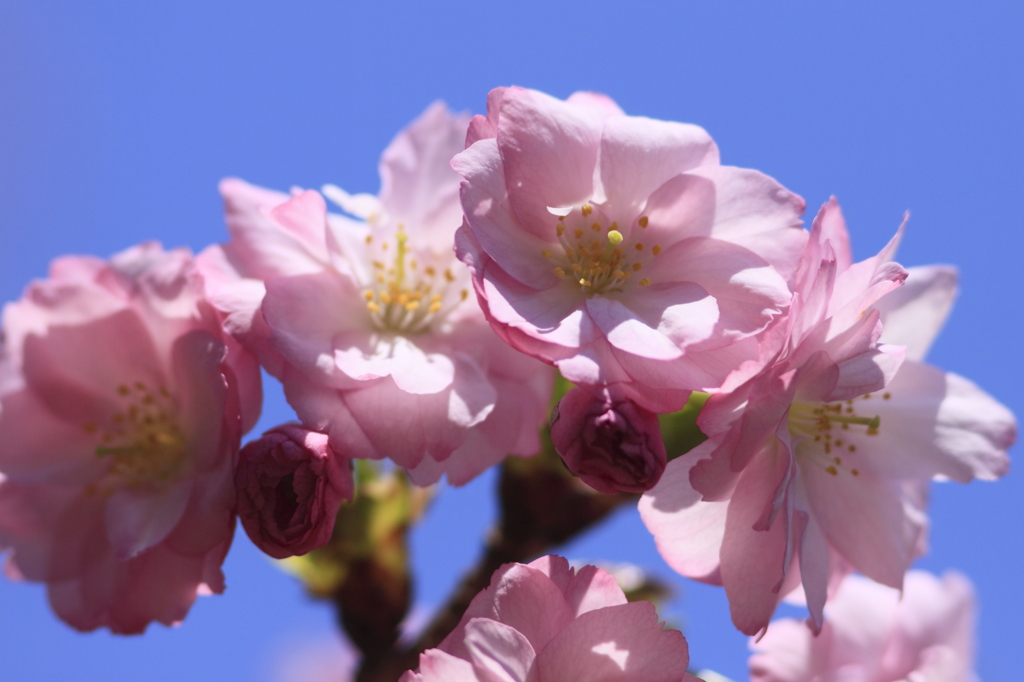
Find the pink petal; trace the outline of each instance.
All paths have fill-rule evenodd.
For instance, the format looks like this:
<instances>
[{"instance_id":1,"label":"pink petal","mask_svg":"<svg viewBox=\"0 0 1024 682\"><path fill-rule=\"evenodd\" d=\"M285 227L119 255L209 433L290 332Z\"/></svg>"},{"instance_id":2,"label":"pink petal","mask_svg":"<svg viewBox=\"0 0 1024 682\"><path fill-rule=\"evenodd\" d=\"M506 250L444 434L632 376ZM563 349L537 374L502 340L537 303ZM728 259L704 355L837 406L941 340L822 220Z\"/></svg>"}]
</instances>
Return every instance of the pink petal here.
<instances>
[{"instance_id":1,"label":"pink petal","mask_svg":"<svg viewBox=\"0 0 1024 682\"><path fill-rule=\"evenodd\" d=\"M353 281L330 271L322 271L314 274L268 280L262 310L270 328L273 347L285 357L288 362L300 368L311 376L321 375L324 380L338 382L342 385L352 385L335 364L335 336L348 330L361 331L366 328L365 320L367 313Z\"/></svg>"},{"instance_id":2,"label":"pink petal","mask_svg":"<svg viewBox=\"0 0 1024 682\"><path fill-rule=\"evenodd\" d=\"M691 173L668 177L661 186L651 191L643 211L649 222L647 228L641 228L634 221L627 236L649 246L658 245L665 249L684 239L709 236L713 229L716 216L716 199L714 182Z\"/></svg>"},{"instance_id":3,"label":"pink petal","mask_svg":"<svg viewBox=\"0 0 1024 682\"><path fill-rule=\"evenodd\" d=\"M530 336L547 343L573 348L593 342L599 333L584 310L584 303L568 283L562 283L549 289L538 292L517 282L492 266L488 266L484 276L484 291L489 313L495 320L516 328Z\"/></svg>"},{"instance_id":4,"label":"pink petal","mask_svg":"<svg viewBox=\"0 0 1024 682\"><path fill-rule=\"evenodd\" d=\"M875 308L880 311L883 325L882 342L906 346L907 358L922 361L944 322L957 295L957 270L951 266L909 267L907 281L899 288L886 295L875 304Z\"/></svg>"},{"instance_id":5,"label":"pink petal","mask_svg":"<svg viewBox=\"0 0 1024 682\"><path fill-rule=\"evenodd\" d=\"M669 338L646 323L622 303L614 299L598 295L586 299L586 309L591 319L604 334L611 345L618 349L635 355L658 360L671 360L681 356L682 352Z\"/></svg>"},{"instance_id":6,"label":"pink petal","mask_svg":"<svg viewBox=\"0 0 1024 682\"><path fill-rule=\"evenodd\" d=\"M1005 451L1016 439L1016 420L1010 411L968 380L923 363L906 361L881 395L873 393L872 398L856 404L857 414L880 417L879 434L870 436L853 429L845 433L864 459L864 466L882 476L897 479L929 479L939 474L965 483L975 477L991 481L1007 472L1009 464Z\"/></svg>"},{"instance_id":7,"label":"pink petal","mask_svg":"<svg viewBox=\"0 0 1024 682\"><path fill-rule=\"evenodd\" d=\"M461 619L460 623L445 639L438 648L460 657L469 659L469 652L464 641L467 626L473 618L487 618L509 626L525 636L534 651L540 651L574 619L575 615L560 590L542 571L520 564L506 564L493 575L490 586L475 597Z\"/></svg>"},{"instance_id":8,"label":"pink petal","mask_svg":"<svg viewBox=\"0 0 1024 682\"><path fill-rule=\"evenodd\" d=\"M821 460L801 455L800 460L800 474L811 512L830 542L855 569L876 581L898 588L902 585L903 575L916 555L919 538L924 529L919 519L905 512L898 484L878 477L866 470L854 475L844 468L822 466Z\"/></svg>"},{"instance_id":9,"label":"pink petal","mask_svg":"<svg viewBox=\"0 0 1024 682\"><path fill-rule=\"evenodd\" d=\"M729 505L721 553L721 576L729 601L733 624L748 636L756 634L766 627L781 597L780 589L789 567L785 561L790 540L789 520L783 515L778 516L767 530L753 530L761 522L766 504L770 504L780 483L786 475L789 456L781 447L764 450L742 473Z\"/></svg>"},{"instance_id":10,"label":"pink petal","mask_svg":"<svg viewBox=\"0 0 1024 682\"><path fill-rule=\"evenodd\" d=\"M462 198L471 230L482 248L504 271L524 286L539 290L549 289L562 282L554 273L555 262L543 256L545 250L559 252L561 248L556 239L555 225L558 221L552 216L548 216L548 229L539 236L524 230L501 201L484 188L470 182L462 189ZM477 156L482 151L491 151L493 157L497 157L497 145L492 141L483 141L465 153ZM498 165L501 159L488 159Z\"/></svg>"},{"instance_id":11,"label":"pink petal","mask_svg":"<svg viewBox=\"0 0 1024 682\"><path fill-rule=\"evenodd\" d=\"M588 682L593 679L608 682L632 682L639 679L648 682L680 682L689 662L686 640L678 630L663 630L653 606L650 602L636 602L586 612L570 623L538 654L535 664L537 682Z\"/></svg>"},{"instance_id":12,"label":"pink petal","mask_svg":"<svg viewBox=\"0 0 1024 682\"><path fill-rule=\"evenodd\" d=\"M471 618L465 627L465 643L475 668L479 671L481 668L487 671L486 677L495 682L526 682L527 676L536 656L535 651L526 637L513 628L500 622L484 618Z\"/></svg>"},{"instance_id":13,"label":"pink petal","mask_svg":"<svg viewBox=\"0 0 1024 682\"><path fill-rule=\"evenodd\" d=\"M454 361L443 353L426 353L405 337L397 337L393 340L392 351L391 377L400 390L414 394L435 394L452 385L456 373Z\"/></svg>"},{"instance_id":14,"label":"pink petal","mask_svg":"<svg viewBox=\"0 0 1024 682\"><path fill-rule=\"evenodd\" d=\"M702 165L718 163L718 150L708 134L699 126L619 115L609 117L605 122L601 137L600 176L609 206L614 206L616 213L615 219L630 221L639 214L651 192L676 175Z\"/></svg>"},{"instance_id":15,"label":"pink petal","mask_svg":"<svg viewBox=\"0 0 1024 682\"><path fill-rule=\"evenodd\" d=\"M552 219L546 207L575 205L591 199L593 192L593 178L599 150L602 117L590 108L561 101L541 93L514 87L506 90L501 103L498 134L498 143L504 164L511 205L520 223L528 230L539 236Z\"/></svg>"},{"instance_id":16,"label":"pink petal","mask_svg":"<svg viewBox=\"0 0 1024 682\"><path fill-rule=\"evenodd\" d=\"M192 478L185 480L162 491L144 491L127 488L116 491L107 501L105 518L108 538L118 561L125 561L163 541L179 522L188 503L193 486Z\"/></svg>"},{"instance_id":17,"label":"pink petal","mask_svg":"<svg viewBox=\"0 0 1024 682\"><path fill-rule=\"evenodd\" d=\"M603 570L588 564L577 571L570 567L565 558L555 555L547 555L531 562L528 566L544 573L558 586L576 616L593 610L627 603L626 597L613 576Z\"/></svg>"},{"instance_id":18,"label":"pink petal","mask_svg":"<svg viewBox=\"0 0 1024 682\"><path fill-rule=\"evenodd\" d=\"M759 255L778 271L783 279L788 279L795 271L807 238L807 232L802 229L800 217L806 208L802 198L786 189L772 178L755 170L725 166L706 165L692 171L714 181L716 193L716 205L714 229L710 236L742 246Z\"/></svg>"},{"instance_id":19,"label":"pink petal","mask_svg":"<svg viewBox=\"0 0 1024 682\"><path fill-rule=\"evenodd\" d=\"M480 681L473 669L472 664L465 660L458 658L438 649L430 649L420 654L419 663L419 672L408 671L400 678L400 682L476 682Z\"/></svg>"},{"instance_id":20,"label":"pink petal","mask_svg":"<svg viewBox=\"0 0 1024 682\"><path fill-rule=\"evenodd\" d=\"M301 221L292 221L293 229L275 219L270 210L289 201L289 195L264 189L233 178L228 178L220 182L220 191L224 199L226 221L232 240L223 247L230 261L243 276L266 280L272 276L304 274L319 271L327 257L323 233L316 234L314 229L318 222L315 215L312 225L307 226ZM300 201L307 203L316 200L308 198ZM281 213L288 218L288 211Z\"/></svg>"},{"instance_id":21,"label":"pink petal","mask_svg":"<svg viewBox=\"0 0 1024 682\"><path fill-rule=\"evenodd\" d=\"M448 165L453 156L464 150L469 117L452 115L442 102L434 102L415 120L400 132L383 152L380 162L381 187L379 204L394 220L416 226L417 232L430 239L448 237L461 221L462 213L458 200L459 175Z\"/></svg>"},{"instance_id":22,"label":"pink petal","mask_svg":"<svg viewBox=\"0 0 1024 682\"><path fill-rule=\"evenodd\" d=\"M390 379L384 379L362 389L343 391L342 396L346 408L377 452L379 457L389 457L399 466L412 468L417 465L427 452L439 460L446 459L465 439L467 431L449 419L449 390L431 394L413 394L403 391ZM335 427L332 423L331 432L332 448L336 442ZM349 455L342 447L339 452Z\"/></svg>"},{"instance_id":23,"label":"pink petal","mask_svg":"<svg viewBox=\"0 0 1024 682\"><path fill-rule=\"evenodd\" d=\"M654 536L659 551L666 562L680 574L698 580L715 584L719 582L719 555L725 531L728 502L702 502L700 494L691 487L689 478L692 467L707 456L718 445L713 441L706 441L684 456L669 463L661 479L653 489L644 494L639 503L641 517L648 529Z\"/></svg>"}]
</instances>

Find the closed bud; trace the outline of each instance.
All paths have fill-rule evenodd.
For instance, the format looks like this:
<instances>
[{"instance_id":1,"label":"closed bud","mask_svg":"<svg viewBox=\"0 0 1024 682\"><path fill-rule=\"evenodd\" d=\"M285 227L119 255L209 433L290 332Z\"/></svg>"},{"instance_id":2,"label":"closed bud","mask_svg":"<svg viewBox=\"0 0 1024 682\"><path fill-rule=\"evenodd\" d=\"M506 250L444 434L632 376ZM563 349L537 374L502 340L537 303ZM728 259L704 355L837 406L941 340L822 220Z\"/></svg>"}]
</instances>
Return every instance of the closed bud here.
<instances>
[{"instance_id":1,"label":"closed bud","mask_svg":"<svg viewBox=\"0 0 1024 682\"><path fill-rule=\"evenodd\" d=\"M296 424L284 424L267 431L262 437L249 443L241 450L235 476L239 513L243 526L253 543L270 556L280 558L304 554L325 544L331 537L337 513L342 503L352 499L354 488L350 461L333 451L328 442L328 436Z\"/></svg>"},{"instance_id":2,"label":"closed bud","mask_svg":"<svg viewBox=\"0 0 1024 682\"><path fill-rule=\"evenodd\" d=\"M564 396L553 411L551 429L552 442L568 468L582 480L597 491L608 494L624 492L641 493L653 487L659 480L667 464L666 451L662 440L657 416L621 395L612 387L588 389L576 387Z\"/></svg>"}]
</instances>

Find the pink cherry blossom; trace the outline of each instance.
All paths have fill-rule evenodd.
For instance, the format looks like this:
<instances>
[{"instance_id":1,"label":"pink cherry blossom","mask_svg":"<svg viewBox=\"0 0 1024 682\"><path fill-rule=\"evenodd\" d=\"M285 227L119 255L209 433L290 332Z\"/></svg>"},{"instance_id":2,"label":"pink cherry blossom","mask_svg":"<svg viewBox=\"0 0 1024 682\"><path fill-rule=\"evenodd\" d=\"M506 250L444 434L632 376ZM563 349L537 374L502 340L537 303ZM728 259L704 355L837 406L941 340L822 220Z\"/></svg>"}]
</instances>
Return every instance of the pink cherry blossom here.
<instances>
[{"instance_id":1,"label":"pink cherry blossom","mask_svg":"<svg viewBox=\"0 0 1024 682\"><path fill-rule=\"evenodd\" d=\"M618 394L617 386L598 389L574 388L561 399L552 415L551 436L554 445L568 468L582 480L597 491L608 494L623 492L644 492L656 484L665 468L667 460L657 415Z\"/></svg>"},{"instance_id":2,"label":"pink cherry blossom","mask_svg":"<svg viewBox=\"0 0 1024 682\"><path fill-rule=\"evenodd\" d=\"M790 295L785 282L795 268L807 234L799 226L805 202L770 178L752 170L720 166L717 146L698 126L626 116L609 98L580 92L563 102L538 92L515 87L491 91L487 117L475 117L467 138L468 148L451 163L464 178L461 197L467 220L457 236L458 256L473 269L475 291L491 323L509 344L525 353L556 365L567 379L586 385L621 383L633 399L656 413L680 409L691 390L717 387L736 364L757 354L753 337L788 305Z\"/></svg>"},{"instance_id":3,"label":"pink cherry blossom","mask_svg":"<svg viewBox=\"0 0 1024 682\"><path fill-rule=\"evenodd\" d=\"M0 455L0 547L12 549L7 568L10 575L47 583L50 603L61 618L82 631L105 626L118 633L141 633L154 619L168 625L182 621L198 593L222 592L225 584L220 567L232 540L234 525L233 461L241 436L258 418L260 398L258 365L223 331L216 311L204 298L203 283L187 250L164 251L158 244L146 244L115 255L109 262L87 257L65 257L53 262L48 279L30 284L21 300L6 306L3 315L4 345L0 362Z\"/></svg>"},{"instance_id":4,"label":"pink cherry blossom","mask_svg":"<svg viewBox=\"0 0 1024 682\"><path fill-rule=\"evenodd\" d=\"M510 454L533 455L539 448L537 429L544 419L553 375L547 367L510 349L493 332L470 296L470 274L453 256L454 234L461 220L457 176L449 166L449 158L464 147L467 120L436 104L396 137L381 157L381 195L352 195L330 185L323 192L358 220L327 213L324 200L316 191L296 192L290 197L232 180L222 182L231 241L200 256L211 283L211 296L227 314L227 326L260 360L264 367L283 382L288 400L305 424L329 434L331 448L352 458L389 458L408 470L416 484L434 483L444 473L452 484L462 484Z\"/></svg>"},{"instance_id":5,"label":"pink cherry blossom","mask_svg":"<svg viewBox=\"0 0 1024 682\"><path fill-rule=\"evenodd\" d=\"M241 449L235 473L239 517L252 542L272 557L281 558L304 554L323 545L330 539L339 507L353 497L354 485L350 461L331 449L326 435L293 423L275 427Z\"/></svg>"},{"instance_id":6,"label":"pink cherry blossom","mask_svg":"<svg viewBox=\"0 0 1024 682\"><path fill-rule=\"evenodd\" d=\"M663 629L650 602L629 603L611 575L591 565L574 571L562 557L545 556L529 564L506 564L494 574L490 587L475 597L457 627L437 648L421 653L419 672L406 672L399 682L575 682L598 680L609 682L698 682L685 672L689 661L687 644L680 631Z\"/></svg>"},{"instance_id":7,"label":"pink cherry blossom","mask_svg":"<svg viewBox=\"0 0 1024 682\"><path fill-rule=\"evenodd\" d=\"M962 575L950 571L940 579L924 571L911 571L906 575L902 593L858 576L847 576L825 608L826 622L817 637L801 622L791 619L773 620L762 640L750 643L754 653L750 660L751 679L755 682L821 682L834 680L847 682L977 682L973 671L975 602L972 586Z\"/></svg>"},{"instance_id":8,"label":"pink cherry blossom","mask_svg":"<svg viewBox=\"0 0 1024 682\"><path fill-rule=\"evenodd\" d=\"M761 359L741 365L704 407L697 424L711 438L686 456L671 462L660 482L641 502L641 512L667 562L684 575L725 586L735 626L750 635L765 628L780 598L802 584L814 625L819 628L828 591L852 568L883 584L899 588L912 560L923 551L927 526L926 504L929 481L936 476L967 482L973 478L994 479L1008 470L1006 451L1017 435L1013 414L969 381L919 362L950 308L955 289L955 271L939 266L911 270L908 286L898 289L908 273L891 261L899 235L877 256L852 265L846 227L834 199L820 211L796 278L791 314L763 334Z\"/></svg>"}]
</instances>

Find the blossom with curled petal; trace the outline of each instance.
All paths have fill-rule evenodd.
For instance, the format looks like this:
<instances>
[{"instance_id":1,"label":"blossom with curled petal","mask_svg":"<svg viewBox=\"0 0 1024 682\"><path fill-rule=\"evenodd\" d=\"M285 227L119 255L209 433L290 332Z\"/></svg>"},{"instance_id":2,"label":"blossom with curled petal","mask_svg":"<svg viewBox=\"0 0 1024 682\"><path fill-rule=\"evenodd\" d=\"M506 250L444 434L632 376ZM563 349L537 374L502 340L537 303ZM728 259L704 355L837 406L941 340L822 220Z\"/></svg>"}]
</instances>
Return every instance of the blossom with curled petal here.
<instances>
[{"instance_id":1,"label":"blossom with curled petal","mask_svg":"<svg viewBox=\"0 0 1024 682\"><path fill-rule=\"evenodd\" d=\"M952 571L939 578L925 571L910 571L905 578L902 593L855 575L845 578L825 609L826 622L817 637L801 622L791 619L773 620L764 637L750 645L753 652L749 663L752 682L817 682L821 680L840 680L854 682L977 682L973 671L975 610L974 592L969 580Z\"/></svg>"},{"instance_id":2,"label":"blossom with curled petal","mask_svg":"<svg viewBox=\"0 0 1024 682\"><path fill-rule=\"evenodd\" d=\"M920 362L953 302L956 277L952 268L936 266L906 271L891 261L900 234L876 257L852 265L845 223L834 199L820 211L796 279L791 315L764 334L764 359L741 366L704 407L697 424L711 438L686 456L671 462L660 482L641 501L641 512L667 562L683 575L725 586L735 626L749 635L765 629L780 598L802 584L814 626L821 628L823 606L836 581L852 568L880 583L899 588L912 560L923 551L927 524L926 505L929 480L940 477L966 482L974 478L993 480L1008 470L1007 449L1017 437L1014 415L971 382Z\"/></svg>"},{"instance_id":3,"label":"blossom with curled petal","mask_svg":"<svg viewBox=\"0 0 1024 682\"><path fill-rule=\"evenodd\" d=\"M687 642L678 630L663 630L651 602L629 602L611 575L591 565L574 571L562 557L546 556L528 564L506 564L493 575L491 585L475 597L458 625L437 648L421 653L419 670L406 672L399 682L584 682L595 679L610 682L699 682L685 671L689 662Z\"/></svg>"},{"instance_id":4,"label":"blossom with curled petal","mask_svg":"<svg viewBox=\"0 0 1024 682\"><path fill-rule=\"evenodd\" d=\"M291 197L228 179L221 184L232 241L201 254L215 302L227 313L227 326L259 359L266 369L283 382L287 399L304 423L329 435L331 448L353 458L391 458L419 484L434 483L444 473L453 484L462 484L510 454L530 456L539 450L537 428L544 418L553 375L547 367L508 348L492 331L470 295L469 271L453 257L452 243L461 218L457 176L449 166L450 157L463 148L467 122L436 103L394 139L381 158L381 195L351 195L330 185L323 192L356 219L328 213L323 197L315 191L295 191Z\"/></svg>"},{"instance_id":5,"label":"blossom with curled petal","mask_svg":"<svg viewBox=\"0 0 1024 682\"><path fill-rule=\"evenodd\" d=\"M656 413L681 409L690 391L718 387L736 364L757 354L754 336L785 308L791 298L785 280L793 273L807 234L799 226L805 202L757 171L719 165L718 148L704 130L697 126L626 116L609 98L580 92L563 102L538 92L514 87L491 91L487 115L471 122L467 149L452 160L453 167L463 176L462 201L467 219L456 240L459 257L473 269L476 293L491 323L512 347L557 366L567 379L586 385L621 384L633 399Z\"/></svg>"},{"instance_id":6,"label":"blossom with curled petal","mask_svg":"<svg viewBox=\"0 0 1024 682\"><path fill-rule=\"evenodd\" d=\"M146 244L115 255L109 262L85 257L64 257L53 262L48 279L31 283L22 299L5 307L3 317L4 346L0 358L0 501L0 548L12 549L7 570L21 578L47 583L50 603L60 617L81 631L105 626L118 633L141 633L154 619L168 625L182 621L198 593L222 592L225 584L220 567L231 543L235 522L232 471L241 436L258 418L261 397L258 365L223 331L216 311L205 298L202 281L188 252Z\"/></svg>"}]
</instances>

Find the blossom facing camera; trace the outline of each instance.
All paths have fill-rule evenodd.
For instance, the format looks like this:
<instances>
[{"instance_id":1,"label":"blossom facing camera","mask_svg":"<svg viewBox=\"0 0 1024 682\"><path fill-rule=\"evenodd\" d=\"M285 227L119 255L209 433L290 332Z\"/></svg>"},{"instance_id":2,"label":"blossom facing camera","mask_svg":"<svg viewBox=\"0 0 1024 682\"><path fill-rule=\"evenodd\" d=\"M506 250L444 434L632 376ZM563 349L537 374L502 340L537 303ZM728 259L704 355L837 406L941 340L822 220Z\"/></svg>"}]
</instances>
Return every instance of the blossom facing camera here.
<instances>
[{"instance_id":1,"label":"blossom facing camera","mask_svg":"<svg viewBox=\"0 0 1024 682\"><path fill-rule=\"evenodd\" d=\"M629 602L611 575L591 565L575 571L563 557L546 556L527 564L506 564L493 574L491 585L475 597L456 628L437 647L421 654L419 672L407 671L399 682L588 682L593 679L620 682L700 682L685 672L689 662L687 642L680 631L663 629L650 602Z\"/></svg>"},{"instance_id":2,"label":"blossom facing camera","mask_svg":"<svg viewBox=\"0 0 1024 682\"><path fill-rule=\"evenodd\" d=\"M876 256L854 264L843 216L834 198L819 211L796 281L790 314L767 331L762 338L764 362L739 367L720 392L710 396L696 423L710 439L668 466L662 480L642 499L639 510L668 564L685 576L724 586L735 626L746 634L754 635L766 628L780 599L802 586L814 628L822 628L824 607L837 581L852 570L898 590L913 560L924 551L928 521L926 508L930 481L938 476L962 482L997 479L1009 469L1007 450L1017 438L1015 415L971 382L923 363L923 356L949 312L956 290L956 273L949 267L935 266L906 270L892 261L902 231Z\"/></svg>"},{"instance_id":3,"label":"blossom facing camera","mask_svg":"<svg viewBox=\"0 0 1024 682\"><path fill-rule=\"evenodd\" d=\"M973 669L975 614L974 590L966 577L950 571L940 578L923 571L911 571L906 575L902 593L854 575L845 578L825 609L826 621L820 634L815 637L805 624L793 619L780 619L772 622L763 638L749 645L754 652L749 662L751 682L815 682L819 680L869 680L876 682L977 682Z\"/></svg>"},{"instance_id":4,"label":"blossom facing camera","mask_svg":"<svg viewBox=\"0 0 1024 682\"><path fill-rule=\"evenodd\" d=\"M622 492L640 493L650 489L658 482L667 464L666 452L662 439L657 415L638 405L613 386L594 390L578 387L572 389L559 402L552 414L551 437L555 448L568 468L583 481L599 492L610 494Z\"/></svg>"},{"instance_id":5,"label":"blossom facing camera","mask_svg":"<svg viewBox=\"0 0 1024 682\"><path fill-rule=\"evenodd\" d=\"M433 484L444 474L453 485L464 484L510 454L530 457L540 449L537 429L544 421L553 378L550 368L509 348L493 331L471 295L470 273L453 254L454 233L461 223L458 175L449 167L450 158L464 147L468 118L454 115L438 102L398 135L381 156L381 194L351 194L330 185L322 189L348 216L328 212L324 196L312 190L286 195L257 188L235 179L221 182L231 241L199 256L208 273L212 298L225 313L232 332L284 386L286 397L303 423L328 434L332 449L353 458L391 459L419 485Z\"/></svg>"},{"instance_id":6,"label":"blossom facing camera","mask_svg":"<svg viewBox=\"0 0 1024 682\"><path fill-rule=\"evenodd\" d=\"M578 93L563 101L535 91L512 87L495 89L488 97L487 116L477 116L470 125L467 149L452 160L452 167L462 175L461 198L466 220L456 237L456 253L473 271L476 295L494 328L512 347L557 366L564 377L580 385L601 386L615 383L646 408L659 413L682 409L691 390L707 390L719 386L734 366L757 355L755 336L786 308L791 297L785 281L794 271L807 235L800 227L804 201L760 172L720 165L717 145L699 126L625 115L611 99L591 93Z\"/></svg>"},{"instance_id":7,"label":"blossom facing camera","mask_svg":"<svg viewBox=\"0 0 1024 682\"><path fill-rule=\"evenodd\" d=\"M220 316L204 297L204 285L187 250L164 251L158 244L145 244L117 254L108 262L86 257L64 257L51 264L49 279L30 284L21 300L7 305L3 314L4 345L0 359L0 468L0 548L12 549L7 571L24 579L47 583L50 604L61 618L82 631L105 626L118 633L140 633L154 620L169 625L182 621L198 594L224 591L224 578L220 568L233 536L235 496L232 473L241 435L257 421L260 402L260 378L257 363L222 331Z\"/></svg>"},{"instance_id":8,"label":"blossom facing camera","mask_svg":"<svg viewBox=\"0 0 1024 682\"><path fill-rule=\"evenodd\" d=\"M332 450L327 435L296 424L283 424L268 431L241 449L235 475L239 514L242 524L253 543L270 556L278 559L304 554L325 544L331 537L337 513L341 505L353 497L354 485L350 461Z\"/></svg>"}]
</instances>

